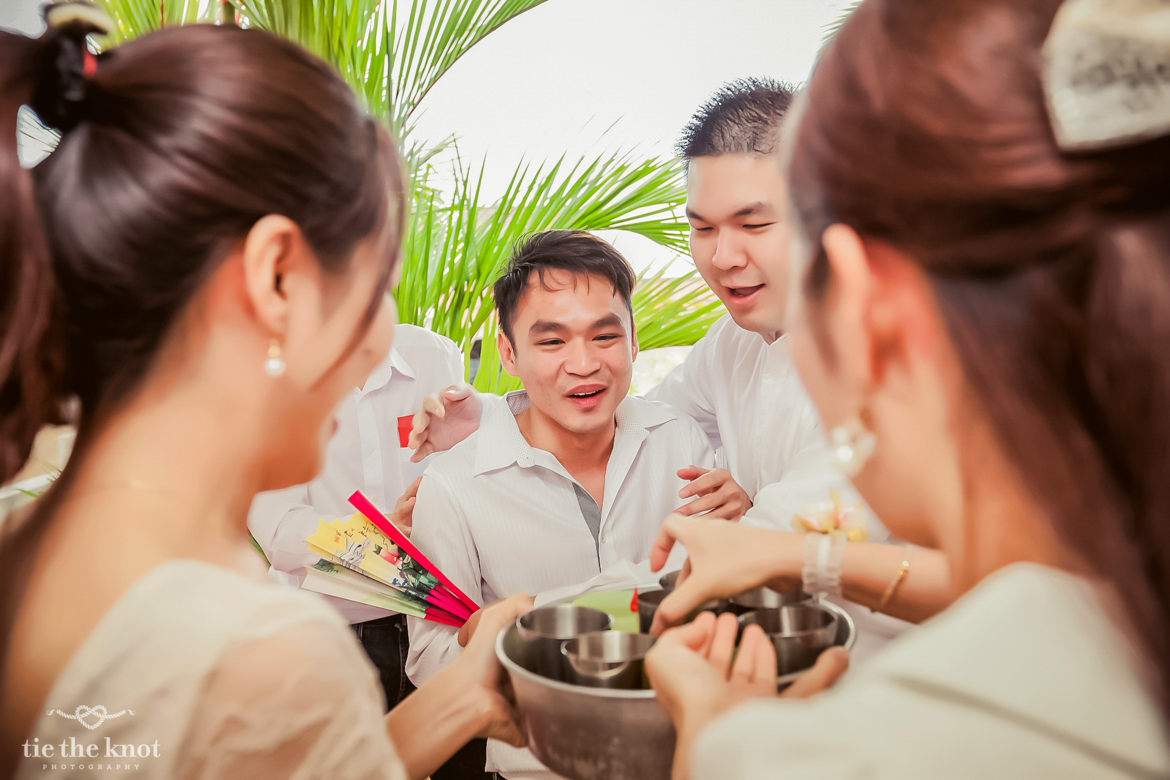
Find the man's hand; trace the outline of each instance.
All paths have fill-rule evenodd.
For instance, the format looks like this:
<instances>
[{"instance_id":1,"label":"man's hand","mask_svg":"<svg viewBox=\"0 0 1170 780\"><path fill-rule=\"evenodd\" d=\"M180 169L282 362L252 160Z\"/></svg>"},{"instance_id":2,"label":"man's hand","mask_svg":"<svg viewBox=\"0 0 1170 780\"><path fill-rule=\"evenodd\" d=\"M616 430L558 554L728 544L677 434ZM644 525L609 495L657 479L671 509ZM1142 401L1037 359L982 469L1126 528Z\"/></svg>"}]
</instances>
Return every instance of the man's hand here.
<instances>
[{"instance_id":1,"label":"man's hand","mask_svg":"<svg viewBox=\"0 0 1170 780\"><path fill-rule=\"evenodd\" d=\"M736 522L753 506L751 499L732 477L729 471L725 469L708 470L693 465L678 470L677 475L682 479L690 480L690 484L678 492L681 499L699 495L699 498L677 509L676 513L685 516L691 516L705 512L707 518L720 518Z\"/></svg>"},{"instance_id":2,"label":"man's hand","mask_svg":"<svg viewBox=\"0 0 1170 780\"><path fill-rule=\"evenodd\" d=\"M405 535L409 538L411 534L413 522L413 512L417 499L417 493L423 477L421 475L409 486L404 494L398 499L390 516L391 521L403 531Z\"/></svg>"},{"instance_id":3,"label":"man's hand","mask_svg":"<svg viewBox=\"0 0 1170 780\"><path fill-rule=\"evenodd\" d=\"M419 462L432 453L449 450L478 429L483 407L482 402L473 387L466 383L459 383L425 397L422 410L414 416L412 432L409 439L409 447L415 451L411 458L412 462Z\"/></svg>"}]
</instances>

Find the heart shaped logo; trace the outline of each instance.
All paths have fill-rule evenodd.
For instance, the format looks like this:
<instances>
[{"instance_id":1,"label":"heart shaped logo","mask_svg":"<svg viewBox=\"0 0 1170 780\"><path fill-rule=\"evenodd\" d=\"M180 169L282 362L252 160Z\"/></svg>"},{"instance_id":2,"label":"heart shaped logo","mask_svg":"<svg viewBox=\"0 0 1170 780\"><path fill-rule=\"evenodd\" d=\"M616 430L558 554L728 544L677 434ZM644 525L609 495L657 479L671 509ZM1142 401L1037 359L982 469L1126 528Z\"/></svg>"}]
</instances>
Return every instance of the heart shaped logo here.
<instances>
[{"instance_id":1,"label":"heart shaped logo","mask_svg":"<svg viewBox=\"0 0 1170 780\"><path fill-rule=\"evenodd\" d=\"M71 715L59 710L48 710L47 715L57 715L78 722L87 729L92 731L100 726L107 720L114 719L128 714L135 715L133 710L125 709L115 713L111 713L102 705L93 706L79 705Z\"/></svg>"},{"instance_id":2,"label":"heart shaped logo","mask_svg":"<svg viewBox=\"0 0 1170 780\"><path fill-rule=\"evenodd\" d=\"M91 707L80 705L75 710L74 717L80 724L90 730L94 730L107 720L108 716L106 708L102 705ZM96 718L96 722L92 724L85 719L92 717Z\"/></svg>"}]
</instances>

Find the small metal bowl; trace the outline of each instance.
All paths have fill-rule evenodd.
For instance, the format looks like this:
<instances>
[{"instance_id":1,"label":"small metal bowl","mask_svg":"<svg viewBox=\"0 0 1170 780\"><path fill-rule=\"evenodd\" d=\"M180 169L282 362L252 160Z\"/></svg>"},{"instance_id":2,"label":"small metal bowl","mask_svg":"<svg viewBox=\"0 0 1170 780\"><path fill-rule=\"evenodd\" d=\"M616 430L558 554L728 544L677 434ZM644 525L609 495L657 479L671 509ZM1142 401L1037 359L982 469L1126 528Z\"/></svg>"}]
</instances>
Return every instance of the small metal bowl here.
<instances>
[{"instance_id":1,"label":"small metal bowl","mask_svg":"<svg viewBox=\"0 0 1170 780\"><path fill-rule=\"evenodd\" d=\"M835 644L838 631L838 616L834 611L815 603L806 603L752 611L740 616L739 621L741 634L750 625L759 625L775 647L778 675L782 676L806 670L815 663L821 652Z\"/></svg>"},{"instance_id":2,"label":"small metal bowl","mask_svg":"<svg viewBox=\"0 0 1170 780\"><path fill-rule=\"evenodd\" d=\"M567 604L560 604L532 610L517 618L515 625L524 655L524 663L526 668L551 679L563 681L568 677L567 665L561 651L562 643L579 635L596 631L605 631L612 628L614 619L610 614L599 610Z\"/></svg>"},{"instance_id":3,"label":"small metal bowl","mask_svg":"<svg viewBox=\"0 0 1170 780\"><path fill-rule=\"evenodd\" d=\"M610 630L583 634L564 643L561 650L568 664L568 681L573 684L599 688L624 689L640 689L646 687L644 676L644 658L656 639L646 635Z\"/></svg>"},{"instance_id":4,"label":"small metal bowl","mask_svg":"<svg viewBox=\"0 0 1170 780\"><path fill-rule=\"evenodd\" d=\"M664 575L659 580L659 585L663 590L669 592L676 588L681 569Z\"/></svg>"},{"instance_id":5,"label":"small metal bowl","mask_svg":"<svg viewBox=\"0 0 1170 780\"><path fill-rule=\"evenodd\" d=\"M781 592L763 586L738 594L728 599L729 605L727 609L738 616L754 610L774 608L794 604L802 604L811 601L812 597L799 588L790 592Z\"/></svg>"},{"instance_id":6,"label":"small metal bowl","mask_svg":"<svg viewBox=\"0 0 1170 780\"><path fill-rule=\"evenodd\" d=\"M639 591L638 596L639 624L641 634L648 634L655 614L660 604L669 594L671 590L654 590L643 593ZM727 601L722 599L713 599L702 604L688 615L684 622L692 622L702 611L711 611L720 615L727 607Z\"/></svg>"}]
</instances>

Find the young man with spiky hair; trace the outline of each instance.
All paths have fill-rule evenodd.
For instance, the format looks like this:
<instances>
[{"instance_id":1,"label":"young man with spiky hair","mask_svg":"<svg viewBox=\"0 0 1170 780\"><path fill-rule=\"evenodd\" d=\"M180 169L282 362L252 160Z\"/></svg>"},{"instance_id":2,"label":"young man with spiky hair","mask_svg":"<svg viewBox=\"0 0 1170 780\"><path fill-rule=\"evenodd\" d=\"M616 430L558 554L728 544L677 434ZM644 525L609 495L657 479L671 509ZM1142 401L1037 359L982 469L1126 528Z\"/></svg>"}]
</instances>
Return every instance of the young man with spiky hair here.
<instances>
[{"instance_id":1,"label":"young man with spiky hair","mask_svg":"<svg viewBox=\"0 0 1170 780\"><path fill-rule=\"evenodd\" d=\"M791 361L789 341L783 331L788 292L790 230L786 221L787 197L777 153L782 122L795 97L795 87L776 81L756 78L728 83L700 107L684 130L676 148L687 169L687 217L691 226L690 247L695 264L707 284L729 311L688 354L688 358L647 395L690 414L701 425L715 447L722 449L729 472L753 500L743 522L791 530L794 513L806 512L832 490L849 491L847 483L832 469L819 417Z\"/></svg>"},{"instance_id":2,"label":"young man with spiky hair","mask_svg":"<svg viewBox=\"0 0 1170 780\"><path fill-rule=\"evenodd\" d=\"M585 232L558 230L536 234L522 242L493 290L501 328L497 346L505 369L523 381L525 390L510 393L490 410L477 431L436 459L424 474L414 510L412 540L462 590L481 605L522 592L532 594L583 583L623 561L647 562L662 520L685 503L678 493L688 482L676 472L690 464L710 468L715 458L706 435L693 420L661 403L628 395L637 348L631 300L635 277L628 263L611 245ZM456 658L474 625L462 630L410 618L407 673L417 686ZM513 779L544 770L531 754L497 743L488 743L488 769Z\"/></svg>"}]
</instances>

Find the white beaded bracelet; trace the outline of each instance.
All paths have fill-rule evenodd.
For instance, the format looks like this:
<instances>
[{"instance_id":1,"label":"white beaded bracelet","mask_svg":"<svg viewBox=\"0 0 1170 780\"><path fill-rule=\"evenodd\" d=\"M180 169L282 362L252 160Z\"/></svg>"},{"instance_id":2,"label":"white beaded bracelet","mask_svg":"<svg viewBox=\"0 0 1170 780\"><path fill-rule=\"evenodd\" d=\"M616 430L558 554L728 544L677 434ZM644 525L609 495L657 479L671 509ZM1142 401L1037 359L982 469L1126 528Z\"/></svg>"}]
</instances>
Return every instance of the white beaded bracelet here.
<instances>
[{"instance_id":1,"label":"white beaded bracelet","mask_svg":"<svg viewBox=\"0 0 1170 780\"><path fill-rule=\"evenodd\" d=\"M806 535L804 551L804 565L802 571L803 590L811 596L826 595L838 598L841 594L842 561L847 541L846 535L838 533L826 534L810 533Z\"/></svg>"}]
</instances>

